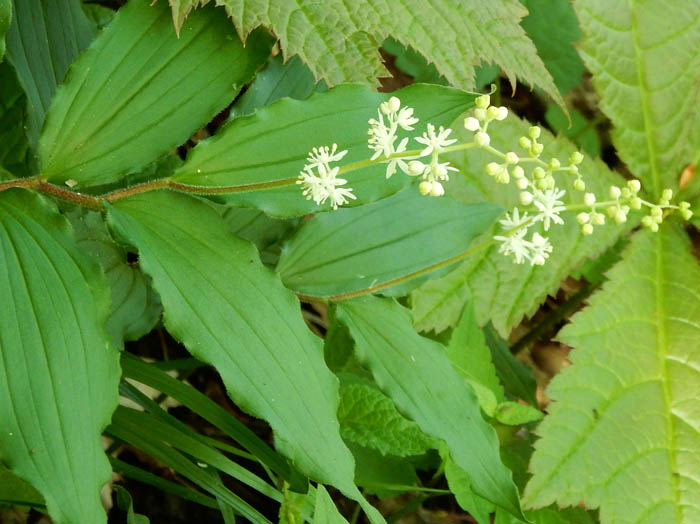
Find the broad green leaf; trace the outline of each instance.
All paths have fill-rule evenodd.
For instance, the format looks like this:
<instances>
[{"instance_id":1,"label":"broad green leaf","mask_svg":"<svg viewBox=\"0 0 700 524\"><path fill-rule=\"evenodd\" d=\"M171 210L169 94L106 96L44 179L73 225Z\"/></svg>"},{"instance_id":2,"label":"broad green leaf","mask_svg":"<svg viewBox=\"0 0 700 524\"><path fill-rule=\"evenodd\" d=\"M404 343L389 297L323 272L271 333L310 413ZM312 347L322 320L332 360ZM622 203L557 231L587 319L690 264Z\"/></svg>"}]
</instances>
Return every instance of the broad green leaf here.
<instances>
[{"instance_id":1,"label":"broad green leaf","mask_svg":"<svg viewBox=\"0 0 700 524\"><path fill-rule=\"evenodd\" d=\"M318 485L316 492L316 501L313 516L312 524L347 524L347 521L339 512L333 501L323 485Z\"/></svg>"},{"instance_id":2,"label":"broad green leaf","mask_svg":"<svg viewBox=\"0 0 700 524\"><path fill-rule=\"evenodd\" d=\"M6 47L5 38L6 34L10 27L12 16L12 5L11 0L0 0L0 63L3 60Z\"/></svg>"},{"instance_id":3,"label":"broad green leaf","mask_svg":"<svg viewBox=\"0 0 700 524\"><path fill-rule=\"evenodd\" d=\"M15 475L9 470L0 464L0 506L9 505L33 507L45 509L45 503L43 497L28 483Z\"/></svg>"},{"instance_id":4,"label":"broad green leaf","mask_svg":"<svg viewBox=\"0 0 700 524\"><path fill-rule=\"evenodd\" d=\"M625 0L576 0L574 4L585 36L578 48L593 77L594 84L601 98L600 107L613 123L612 139L620 157L644 184L646 191L657 198L665 187L675 188L680 171L694 156L691 132L696 121L695 110L698 103L697 88L700 77L700 4L695 0L657 1Z\"/></svg>"},{"instance_id":5,"label":"broad green leaf","mask_svg":"<svg viewBox=\"0 0 700 524\"><path fill-rule=\"evenodd\" d=\"M497 375L496 369L492 361L492 356L481 329L476 321L474 309L472 303L466 303L459 322L453 331L447 349L447 355L455 369L466 379L477 382L492 392L496 401L501 402L506 400L504 391Z\"/></svg>"},{"instance_id":6,"label":"broad green leaf","mask_svg":"<svg viewBox=\"0 0 700 524\"><path fill-rule=\"evenodd\" d=\"M29 145L25 133L25 114L26 98L21 87L18 82L14 71L10 64L7 61L0 63L0 84L3 88L0 92L0 165L18 177L29 175L28 159L29 155Z\"/></svg>"},{"instance_id":7,"label":"broad green leaf","mask_svg":"<svg viewBox=\"0 0 700 524\"><path fill-rule=\"evenodd\" d=\"M586 511L580 508L554 509L556 508L542 508L542 509L531 511L526 511L525 514L529 522L533 524L595 524L596 522ZM501 510L497 510L494 524L522 524L522 521L514 518L509 514Z\"/></svg>"},{"instance_id":8,"label":"broad green leaf","mask_svg":"<svg viewBox=\"0 0 700 524\"><path fill-rule=\"evenodd\" d=\"M273 216L300 216L322 209L330 209L329 203L319 207L313 201L305 200L296 181L312 148L337 143L341 150L349 150L342 164L370 159L371 154L367 144L368 119L376 117L379 104L394 95L399 97L403 104L414 108L416 117L422 119L413 133L421 133L429 122L438 125L448 125L467 109L473 106L474 94L442 86L414 85L390 94L376 92L360 85L344 85L323 93L316 93L304 101L282 99L250 116L238 118L228 123L213 137L198 144L189 154L186 163L172 176L175 182L205 186L252 185L243 192L226 195L225 200L242 206L258 208ZM398 173L386 181L386 165L380 164L343 175L358 198L351 205L365 204L390 195L411 183L411 178Z\"/></svg>"},{"instance_id":9,"label":"broad green leaf","mask_svg":"<svg viewBox=\"0 0 700 524\"><path fill-rule=\"evenodd\" d=\"M124 488L118 485L115 485L116 503L121 510L126 512L126 524L149 524L150 522L148 518L142 515L134 513L133 502L130 493Z\"/></svg>"},{"instance_id":10,"label":"broad green leaf","mask_svg":"<svg viewBox=\"0 0 700 524\"><path fill-rule=\"evenodd\" d=\"M565 224L561 226L553 225L547 233L554 248L545 266L518 265L500 253L496 244L471 256L449 275L425 284L412 293L412 304L415 326L422 331L440 331L457 324L462 297L472 297L479 325L483 325L491 321L498 331L504 336L527 315L533 314L548 295L555 292L564 278L587 260L596 257L614 243L634 222L631 216L629 225L617 226L609 222L603 227L597 228L594 235L584 236L575 218L576 210L562 213ZM451 154L453 164L466 174L465 178L453 177L445 186L446 192L466 202L488 201L500 204L506 208L520 207L519 192L513 184L507 187L497 183L485 173L484 166L495 159L492 155L480 150L469 150L461 154ZM601 195L607 194L610 185L624 185L624 179L612 172L598 159L586 158L579 167L586 184L586 190ZM503 151L522 151L517 145L519 137L527 134L529 124L510 115L506 120L492 124L488 129L492 145ZM540 139L545 146L543 158L558 157L564 165L575 148L562 136L555 139L544 130ZM567 191L564 200L582 203L583 193L573 190L574 177L559 174L557 185ZM492 236L501 227L497 225L484 236ZM454 126L460 135L466 137L463 126Z\"/></svg>"},{"instance_id":11,"label":"broad green leaf","mask_svg":"<svg viewBox=\"0 0 700 524\"><path fill-rule=\"evenodd\" d=\"M76 241L80 248L94 257L102 266L111 290L111 313L106 326L114 344L120 347L124 340L137 340L147 333L154 327L160 316L162 310L159 298L144 275L138 268L128 263L126 251L115 243L108 231L103 218L99 213L78 209L67 214L75 232Z\"/></svg>"},{"instance_id":12,"label":"broad green leaf","mask_svg":"<svg viewBox=\"0 0 700 524\"><path fill-rule=\"evenodd\" d=\"M547 393L554 401L548 408L549 414L538 428L539 439L529 467L534 474L526 489L526 501L532 507L542 507L555 501L561 505L576 505L582 502L588 508L600 508L601 523L649 523L688 524L700 521L700 488L696 479L700 464L700 419L698 410L700 355L700 271L687 237L674 225L665 223L657 234L644 230L634 235L620 262L611 271L601 290L589 299L589 306L575 316L559 335L562 341L575 348L569 357L572 363L550 383Z\"/></svg>"},{"instance_id":13,"label":"broad green leaf","mask_svg":"<svg viewBox=\"0 0 700 524\"><path fill-rule=\"evenodd\" d=\"M549 104L546 109L545 118L550 127L558 134L563 135L580 147L582 151L593 157L600 156L601 148L600 139L595 124L597 122L588 120L577 110L569 110L568 117L561 108L553 104Z\"/></svg>"},{"instance_id":14,"label":"broad green leaf","mask_svg":"<svg viewBox=\"0 0 700 524\"><path fill-rule=\"evenodd\" d=\"M244 411L268 420L276 435L276 445L303 472L316 480L336 486L345 494L361 503L375 523L383 521L378 512L363 499L353 482L353 463L351 454L340 438L337 419L337 380L325 366L320 340L308 330L302 319L296 297L282 286L278 278L260 264L255 248L251 244L232 235L217 212L207 203L185 195L169 192L150 192L119 201L108 207L109 220L118 233L138 248L141 266L153 279L155 289L160 293L165 313L165 324L171 334L185 345L194 356L215 366L221 375L231 397Z\"/></svg>"},{"instance_id":15,"label":"broad green leaf","mask_svg":"<svg viewBox=\"0 0 700 524\"><path fill-rule=\"evenodd\" d=\"M65 84L56 93L39 144L41 173L54 183L72 179L84 186L113 182L125 174L138 171L151 161L184 142L231 101L269 55L270 37L261 32L250 35L245 49L232 31L223 12L212 6L197 10L188 20L178 39L171 26L169 9L165 2L152 3L136 0L121 8L93 44L74 64Z\"/></svg>"},{"instance_id":16,"label":"broad green leaf","mask_svg":"<svg viewBox=\"0 0 700 524\"><path fill-rule=\"evenodd\" d=\"M495 431L482 418L475 394L460 375L454 370L442 346L434 341L420 336L413 330L409 312L392 300L368 296L350 301L340 302L337 307L339 318L347 324L356 343L356 353L360 361L371 370L379 387L393 399L399 409L415 420L426 434L445 441L455 463L467 471L471 477L474 492L517 515L521 515L518 493L510 472L500 461L498 440Z\"/></svg>"},{"instance_id":17,"label":"broad green leaf","mask_svg":"<svg viewBox=\"0 0 700 524\"><path fill-rule=\"evenodd\" d=\"M77 247L68 223L49 202L21 188L0 193L0 293L4 304L0 312L0 416L4 426L0 434L0 458L16 475L32 484L45 498L49 513L57 524L71 524L77 522L106 523L107 519L100 500L100 488L109 480L111 470L102 449L100 435L117 404L117 387L119 376L118 352L110 344L104 327L109 311L109 290L98 266Z\"/></svg>"},{"instance_id":18,"label":"broad green leaf","mask_svg":"<svg viewBox=\"0 0 700 524\"><path fill-rule=\"evenodd\" d=\"M580 83L585 67L575 48L572 44L580 39L583 35L580 30L576 14L569 0L520 0L530 13L522 21L521 25L535 44L538 54L551 74L555 84L561 93L565 94L574 88Z\"/></svg>"},{"instance_id":19,"label":"broad green leaf","mask_svg":"<svg viewBox=\"0 0 700 524\"><path fill-rule=\"evenodd\" d=\"M471 479L468 473L463 469L454 463L448 454L444 459L444 473L450 490L454 495L461 508L469 512L472 517L480 524L490 524L489 514L495 510L494 505L473 492L471 484Z\"/></svg>"},{"instance_id":20,"label":"broad green leaf","mask_svg":"<svg viewBox=\"0 0 700 524\"><path fill-rule=\"evenodd\" d=\"M267 66L257 76L241 97L237 100L232 109L229 118L231 119L251 114L262 107L266 106L281 98L287 97L302 100L308 98L313 92L328 90L324 81L316 82L313 75L297 56L285 62L280 54L268 61Z\"/></svg>"},{"instance_id":21,"label":"broad green leaf","mask_svg":"<svg viewBox=\"0 0 700 524\"><path fill-rule=\"evenodd\" d=\"M356 0L350 4L337 0L330 0L320 3L309 0L220 0L233 20L240 35L244 35L260 25L270 27L279 38L285 59L298 54L315 75L333 85L343 82L362 82L375 87L378 77L390 76L381 63L378 47L390 35L403 44L410 45L435 65L440 73L455 87L474 89L475 67L483 61L497 63L504 71L514 87L516 78L540 87L557 101L561 99L533 44L518 23L527 12L518 2L511 0L492 0L487 6L478 1L458 2L454 0L405 0L398 4L389 0ZM193 5L199 4L201 0L171 0L176 25Z\"/></svg>"},{"instance_id":22,"label":"broad green leaf","mask_svg":"<svg viewBox=\"0 0 700 524\"><path fill-rule=\"evenodd\" d=\"M463 204L448 198L425 198L413 187L405 189L398 194L370 205L318 214L304 223L284 248L277 269L286 286L301 294L318 297L342 297L366 290L382 289L447 265L456 257L468 250L474 238L488 228L502 211L500 207L485 203L472 205Z\"/></svg>"},{"instance_id":23,"label":"broad green leaf","mask_svg":"<svg viewBox=\"0 0 700 524\"><path fill-rule=\"evenodd\" d=\"M81 8L80 0L12 0L14 14L10 30L7 36L7 52L9 60L16 69L18 78L27 96L27 133L32 149L36 150L39 137L46 115L57 87L63 81L70 65L94 38L97 31L96 26L86 18Z\"/></svg>"},{"instance_id":24,"label":"broad green leaf","mask_svg":"<svg viewBox=\"0 0 700 524\"><path fill-rule=\"evenodd\" d=\"M396 407L394 402L373 385L356 376L345 373L340 375L341 382L338 415L341 435L344 439L379 451L385 455L393 455L401 457L421 454L434 447L432 440L424 434L416 423L403 417Z\"/></svg>"}]
</instances>

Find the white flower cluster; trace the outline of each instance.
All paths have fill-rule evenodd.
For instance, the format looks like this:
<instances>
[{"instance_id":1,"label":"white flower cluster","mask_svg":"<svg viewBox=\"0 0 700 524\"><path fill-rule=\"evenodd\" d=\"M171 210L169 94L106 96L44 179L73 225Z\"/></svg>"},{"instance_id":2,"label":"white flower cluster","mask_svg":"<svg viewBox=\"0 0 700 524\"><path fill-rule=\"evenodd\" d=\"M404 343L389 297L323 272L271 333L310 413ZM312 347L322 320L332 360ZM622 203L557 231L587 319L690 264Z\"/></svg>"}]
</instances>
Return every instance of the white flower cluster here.
<instances>
[{"instance_id":1,"label":"white flower cluster","mask_svg":"<svg viewBox=\"0 0 700 524\"><path fill-rule=\"evenodd\" d=\"M328 199L333 209L337 209L341 205L345 204L350 199L357 199L350 188L338 187L346 184L347 180L338 177L339 167L330 167L330 162L338 162L347 154L347 150L337 151L337 144L333 144L331 148L325 146L314 148L308 155L307 162L300 174L296 183L302 185L302 193L308 200L312 198L317 205L323 205Z\"/></svg>"},{"instance_id":2,"label":"white flower cluster","mask_svg":"<svg viewBox=\"0 0 700 524\"><path fill-rule=\"evenodd\" d=\"M414 108L406 107L401 108L400 100L393 95L388 101L381 103L378 112L378 119L369 119L370 127L368 131L369 137L369 148L375 150L370 160L375 160L380 157L384 157L388 163L386 170L386 178L390 178L396 171L397 167L408 174L408 168L406 162L400 157L393 156L405 152L409 140L407 137L402 139L396 147L394 144L398 138L397 133L399 128L408 131L414 130L414 126L420 119L413 117Z\"/></svg>"}]
</instances>

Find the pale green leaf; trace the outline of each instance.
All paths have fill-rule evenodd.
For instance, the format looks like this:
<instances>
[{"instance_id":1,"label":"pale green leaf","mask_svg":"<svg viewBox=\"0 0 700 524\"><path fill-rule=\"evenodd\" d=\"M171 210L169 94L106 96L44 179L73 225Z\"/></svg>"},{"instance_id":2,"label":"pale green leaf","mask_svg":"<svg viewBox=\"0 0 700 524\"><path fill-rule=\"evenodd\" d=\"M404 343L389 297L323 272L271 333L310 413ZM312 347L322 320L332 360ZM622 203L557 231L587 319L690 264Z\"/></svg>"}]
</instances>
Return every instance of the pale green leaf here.
<instances>
[{"instance_id":1,"label":"pale green leaf","mask_svg":"<svg viewBox=\"0 0 700 524\"><path fill-rule=\"evenodd\" d=\"M521 25L535 44L538 54L547 68L560 92L565 94L574 88L580 83L585 67L573 44L583 36L580 29L577 17L570 0L520 0L527 9L529 13L522 21Z\"/></svg>"},{"instance_id":2,"label":"pale green leaf","mask_svg":"<svg viewBox=\"0 0 700 524\"><path fill-rule=\"evenodd\" d=\"M537 408L517 402L511 401L507 401L500 404L497 408L494 416L498 422L507 425L515 426L530 423L541 419L543 415Z\"/></svg>"},{"instance_id":3,"label":"pale green leaf","mask_svg":"<svg viewBox=\"0 0 700 524\"><path fill-rule=\"evenodd\" d=\"M334 0L319 3L311 0L217 0L224 5L241 35L245 35L258 26L268 26L280 39L281 50L286 58L297 55L308 65L315 75L333 85L343 82L361 82L377 86L377 77L390 76L382 65L378 47L389 35L405 45L409 44L436 66L437 70L455 87L474 89L475 67L485 61L500 65L514 86L517 78L531 85L538 85L557 101L561 99L533 44L518 23L527 12L517 0L495 0L485 3L475 0L464 2L453 0L356 0L350 3ZM176 24L198 0L171 0Z\"/></svg>"},{"instance_id":4,"label":"pale green leaf","mask_svg":"<svg viewBox=\"0 0 700 524\"><path fill-rule=\"evenodd\" d=\"M357 499L375 522L382 522L381 516L362 497L353 482L353 463L351 454L340 438L337 419L337 380L325 366L320 340L307 329L302 319L297 300L270 271L263 267L252 244L232 235L217 212L207 203L178 193L151 192L121 200L109 207L109 219L119 233L138 248L141 268L153 278L155 288L160 294L165 312L164 323L172 335L183 343L194 356L215 366L221 375L231 397L244 411L268 420L276 435L276 445L303 472L316 480L336 486L348 496Z\"/></svg>"},{"instance_id":5,"label":"pale green leaf","mask_svg":"<svg viewBox=\"0 0 700 524\"><path fill-rule=\"evenodd\" d=\"M3 88L0 92L0 165L18 177L29 175L29 145L24 131L25 123L25 116L26 98L21 87L18 82L14 71L11 65L7 61L0 63L0 84Z\"/></svg>"},{"instance_id":6,"label":"pale green leaf","mask_svg":"<svg viewBox=\"0 0 700 524\"><path fill-rule=\"evenodd\" d=\"M348 374L341 374L340 401L338 411L341 436L346 440L352 441L363 446L375 449L385 455L406 456L421 454L434 447L432 440L424 434L416 423L403 417L392 401L373 385L356 376Z\"/></svg>"},{"instance_id":7,"label":"pale green leaf","mask_svg":"<svg viewBox=\"0 0 700 524\"><path fill-rule=\"evenodd\" d=\"M631 225L619 226L610 223L596 229L595 235L585 236L575 218L576 210L562 213L565 225L553 225L547 233L554 248L545 266L518 265L500 253L496 244L473 255L444 279L426 283L412 294L412 306L416 327L423 331L434 330L438 331L455 325L459 316L458 298L472 296L478 322L483 325L491 321L497 330L504 336L527 315L533 314L548 295L555 292L564 278L587 260L596 257L615 242ZM513 184L505 187L486 175L484 166L495 157L479 150L470 150L460 154L452 154L451 160L466 176L461 180L456 177L445 186L446 192L468 202L485 200L503 205L507 209L519 206L519 192ZM510 115L505 121L492 124L488 129L492 145L502 151L523 151L517 146L518 137L526 135L529 124ZM610 185L624 185L624 179L612 172L598 159L585 158L580 168L588 191L606 195ZM539 141L545 145L543 158L558 157L564 166L575 147L562 137L555 139L544 130ZM567 190L564 200L582 203L583 193L573 190L574 176L558 175L557 187ZM455 126L466 139L462 126ZM494 232L501 226L495 225Z\"/></svg>"},{"instance_id":8,"label":"pale green leaf","mask_svg":"<svg viewBox=\"0 0 700 524\"><path fill-rule=\"evenodd\" d=\"M27 133L31 146L35 150L46 115L57 87L64 79L70 65L77 57L92 41L97 31L95 25L88 20L81 9L80 0L12 0L14 10L12 24L7 36L7 51L8 59L16 69L18 78L27 96Z\"/></svg>"},{"instance_id":9,"label":"pale green leaf","mask_svg":"<svg viewBox=\"0 0 700 524\"><path fill-rule=\"evenodd\" d=\"M159 319L162 310L159 297L153 290L147 279L137 267L128 263L126 251L114 242L100 213L77 209L66 214L74 228L76 241L79 247L99 262L104 271L111 290L111 312L106 326L114 344L120 347L124 340L137 340L151 330Z\"/></svg>"},{"instance_id":10,"label":"pale green leaf","mask_svg":"<svg viewBox=\"0 0 700 524\"><path fill-rule=\"evenodd\" d=\"M285 62L280 54L269 60L265 69L258 73L255 79L240 98L236 102L232 108L229 118L231 119L251 114L260 108L268 105L281 98L287 97L302 100L307 98L314 92L327 90L326 84L322 81L316 82L313 75L297 56Z\"/></svg>"},{"instance_id":11,"label":"pale green leaf","mask_svg":"<svg viewBox=\"0 0 700 524\"><path fill-rule=\"evenodd\" d=\"M320 206L304 198L296 181L312 148L337 143L341 150L348 150L342 164L370 159L371 154L367 141L368 120L376 117L379 104L392 96L398 96L403 104L414 108L416 117L421 119L414 133L423 132L427 122L446 126L474 104L474 94L443 86L413 85L390 94L380 93L360 85L344 85L323 93L316 93L304 101L283 99L246 117L237 118L230 122L213 137L198 144L189 154L186 163L174 174L173 181L203 186L251 186L221 198L238 205L258 208L273 216L299 216L331 207L330 203ZM378 164L342 175L358 198L349 205L365 204L390 195L411 183L411 178L397 174L386 180L386 165Z\"/></svg>"},{"instance_id":12,"label":"pale green leaf","mask_svg":"<svg viewBox=\"0 0 700 524\"><path fill-rule=\"evenodd\" d=\"M0 193L0 293L4 304L0 312L0 419L4 422L0 434L0 459L16 474L33 485L44 497L50 514L56 524L71 524L76 522L107 523L107 518L100 499L100 488L109 480L111 471L99 437L117 404L117 386L120 375L117 350L110 345L104 327L109 311L109 290L98 266L77 248L68 223L51 204L38 196L21 189Z\"/></svg>"},{"instance_id":13,"label":"pale green leaf","mask_svg":"<svg viewBox=\"0 0 700 524\"><path fill-rule=\"evenodd\" d=\"M230 102L269 55L270 37L261 32L251 35L245 48L233 32L223 12L212 6L198 10L188 20L178 38L172 28L169 9L165 2L151 3L138 0L130 2L120 10L87 51L75 62L65 83L56 93L39 143L39 156L43 175L56 183L72 178L84 186L112 182L125 174L136 172L158 157L184 142Z\"/></svg>"},{"instance_id":14,"label":"pale green leaf","mask_svg":"<svg viewBox=\"0 0 700 524\"><path fill-rule=\"evenodd\" d=\"M315 524L347 524L347 521L339 512L333 501L323 485L318 485L316 492L316 498L312 523Z\"/></svg>"},{"instance_id":15,"label":"pale green leaf","mask_svg":"<svg viewBox=\"0 0 700 524\"><path fill-rule=\"evenodd\" d=\"M552 508L542 508L542 509L531 511L526 511L525 514L529 522L533 524L596 524L596 521L584 510L580 508L568 508L563 510ZM514 518L509 514L501 510L497 510L494 524L522 524L522 521Z\"/></svg>"},{"instance_id":16,"label":"pale green leaf","mask_svg":"<svg viewBox=\"0 0 700 524\"><path fill-rule=\"evenodd\" d=\"M445 441L455 463L467 471L471 477L473 491L516 515L521 515L518 493L510 472L501 462L497 436L492 427L483 420L475 394L460 375L455 371L440 344L420 336L413 330L409 312L392 300L367 296L354 300L341 302L337 305L339 318L347 324L355 341L357 358L371 370L379 387L392 398L400 410L415 420L426 434Z\"/></svg>"},{"instance_id":17,"label":"pale green leaf","mask_svg":"<svg viewBox=\"0 0 700 524\"><path fill-rule=\"evenodd\" d=\"M578 49L593 76L594 85L601 97L600 108L613 122L612 138L620 157L643 183L646 189L652 196L659 197L663 187L676 187L678 177L684 165L693 160L691 131L695 124L700 80L700 3L695 0L576 0L574 4L585 36Z\"/></svg>"},{"instance_id":18,"label":"pale green leaf","mask_svg":"<svg viewBox=\"0 0 700 524\"><path fill-rule=\"evenodd\" d=\"M582 502L588 508L600 508L601 524L646 523L690 524L700 521L700 488L696 479L700 466L700 418L698 409L700 356L700 269L687 238L675 225L665 224L657 234L645 230L635 234L624 253L623 260L612 269L601 290L590 298L588 307L576 315L560 334L561 340L575 348L569 357L572 363L551 382L547 392L554 402L548 406L549 414L538 428L539 439L529 468L534 474L526 489L526 500L531 507L545 506L555 501L561 505L576 505Z\"/></svg>"},{"instance_id":19,"label":"pale green leaf","mask_svg":"<svg viewBox=\"0 0 700 524\"><path fill-rule=\"evenodd\" d=\"M400 283L447 265L456 257L468 250L474 238L488 228L502 211L500 207L485 203L472 205L463 204L448 198L426 198L414 187L410 187L393 196L370 205L318 214L304 223L284 248L277 269L285 285L300 294L318 297L338 297L366 290L376 290Z\"/></svg>"}]
</instances>

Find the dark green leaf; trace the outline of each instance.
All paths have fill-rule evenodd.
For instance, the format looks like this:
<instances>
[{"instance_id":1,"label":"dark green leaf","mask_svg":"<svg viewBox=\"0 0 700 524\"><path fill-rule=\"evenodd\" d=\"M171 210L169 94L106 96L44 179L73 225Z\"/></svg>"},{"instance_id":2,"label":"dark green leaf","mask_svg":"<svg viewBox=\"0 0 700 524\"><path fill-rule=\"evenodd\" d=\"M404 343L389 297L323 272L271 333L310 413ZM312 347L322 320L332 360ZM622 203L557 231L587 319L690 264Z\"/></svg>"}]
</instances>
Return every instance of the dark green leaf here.
<instances>
[{"instance_id":1,"label":"dark green leaf","mask_svg":"<svg viewBox=\"0 0 700 524\"><path fill-rule=\"evenodd\" d=\"M499 378L505 389L505 392L515 398L524 400L534 406L538 406L535 395L536 387L536 383L532 375L532 371L524 363L517 359L511 354L509 346L500 336L496 331L491 324L485 326L483 331L486 342L491 351L491 356Z\"/></svg>"},{"instance_id":2,"label":"dark green leaf","mask_svg":"<svg viewBox=\"0 0 700 524\"><path fill-rule=\"evenodd\" d=\"M118 485L115 485L116 501L117 506L122 510L126 512L126 524L149 524L149 519L143 515L135 514L133 507L133 502L130 493L124 488Z\"/></svg>"},{"instance_id":3,"label":"dark green leaf","mask_svg":"<svg viewBox=\"0 0 700 524\"><path fill-rule=\"evenodd\" d=\"M45 508L45 503L43 497L28 483L15 475L9 470L0 464L0 506L8 504L11 505Z\"/></svg>"},{"instance_id":4,"label":"dark green leaf","mask_svg":"<svg viewBox=\"0 0 700 524\"><path fill-rule=\"evenodd\" d=\"M57 87L63 81L70 65L82 51L86 49L96 34L96 27L85 16L81 8L79 0L13 0L14 14L10 30L7 36L7 53L10 61L16 69L18 78L27 96L27 134L32 148L36 149L39 136L46 115Z\"/></svg>"},{"instance_id":5,"label":"dark green leaf","mask_svg":"<svg viewBox=\"0 0 700 524\"><path fill-rule=\"evenodd\" d=\"M0 62L2 62L6 47L5 40L5 36L10 27L12 15L12 7L11 0L0 0Z\"/></svg>"},{"instance_id":6,"label":"dark green leaf","mask_svg":"<svg viewBox=\"0 0 700 524\"><path fill-rule=\"evenodd\" d=\"M410 490L419 481L412 463L403 457L385 455L374 449L369 448L350 442L348 445L352 452L356 463L355 482L367 492L380 497L395 496L398 492Z\"/></svg>"},{"instance_id":7,"label":"dark green leaf","mask_svg":"<svg viewBox=\"0 0 700 524\"><path fill-rule=\"evenodd\" d=\"M75 243L69 224L48 201L23 189L0 192L0 295L4 303L0 310L0 411L0 457L16 475L32 484L45 498L49 513L57 524L70 524L78 522L107 523L99 494L102 485L109 480L111 471L100 440L100 435L117 403L117 386L120 375L117 350L110 345L104 326L109 312L109 289L99 268Z\"/></svg>"},{"instance_id":8,"label":"dark green leaf","mask_svg":"<svg viewBox=\"0 0 700 524\"><path fill-rule=\"evenodd\" d=\"M17 80L14 69L6 60L0 64L0 84L2 88L0 92L0 165L18 177L29 175L29 145L25 133L25 114L26 98L22 89Z\"/></svg>"},{"instance_id":9,"label":"dark green leaf","mask_svg":"<svg viewBox=\"0 0 700 524\"><path fill-rule=\"evenodd\" d=\"M247 190L225 196L226 201L249 207L256 207L273 216L298 216L322 209L330 209L329 202L319 208L313 201L305 200L296 181L312 148L337 143L341 150L349 150L342 163L366 160L371 156L367 144L368 119L376 117L379 104L393 95L400 97L402 104L415 108L415 115L422 120L416 127L416 133L422 132L427 122L446 126L472 105L475 95L447 87L423 85L414 85L390 94L382 93L357 85L343 85L323 93L316 93L304 101L282 99L250 116L238 118L230 122L213 137L198 144L189 154L186 162L172 177L177 182L205 186L256 185ZM386 165L379 164L344 175L358 199L350 205L366 204L390 195L411 183L411 178L398 173L387 181L385 177Z\"/></svg>"},{"instance_id":10,"label":"dark green leaf","mask_svg":"<svg viewBox=\"0 0 700 524\"><path fill-rule=\"evenodd\" d=\"M585 152L594 157L600 156L601 149L600 140L595 126L595 122L587 120L579 111L573 110L569 110L569 119L560 107L553 104L548 104L545 116L546 121L556 133L565 136L580 147Z\"/></svg>"},{"instance_id":11,"label":"dark green leaf","mask_svg":"<svg viewBox=\"0 0 700 524\"><path fill-rule=\"evenodd\" d=\"M253 245L232 235L215 209L206 203L182 194L169 192L151 192L121 200L108 207L109 218L114 228L138 249L143 270L152 276L155 289L160 293L165 311L165 325L173 336L185 344L194 356L214 365L221 375L231 397L243 410L267 420L275 431L277 447L290 457L298 468L316 480L334 485L362 504L373 519L381 523L381 516L360 494L353 482L353 458L339 436L337 418L337 380L325 366L320 340L308 330L301 317L298 301L269 270L262 266Z\"/></svg>"},{"instance_id":12,"label":"dark green leaf","mask_svg":"<svg viewBox=\"0 0 700 524\"><path fill-rule=\"evenodd\" d=\"M508 470L501 462L497 436L492 427L483 420L475 394L460 375L454 370L442 346L431 340L420 336L413 330L410 313L392 300L368 296L338 304L338 315L348 326L355 340L357 357L371 370L379 387L392 398L400 410L415 420L426 434L445 441L454 462L471 475L473 491L516 515L522 515L517 489Z\"/></svg>"},{"instance_id":13,"label":"dark green leaf","mask_svg":"<svg viewBox=\"0 0 700 524\"><path fill-rule=\"evenodd\" d=\"M245 49L230 27L224 12L211 6L199 9L189 18L178 38L172 28L171 14L166 2L151 3L138 0L130 2L117 13L112 21L74 65L65 85L58 91L47 117L39 148L42 173L53 182L75 179L83 186L112 182L125 174L137 171L166 152L183 143L229 103L269 54L270 37L261 31L249 35Z\"/></svg>"},{"instance_id":14,"label":"dark green leaf","mask_svg":"<svg viewBox=\"0 0 700 524\"><path fill-rule=\"evenodd\" d=\"M466 205L447 198L432 198L423 196L414 188L408 188L398 194L367 206L320 214L305 222L283 251L277 268L286 286L303 295L318 297L338 297L364 290L377 290L424 274L440 266L447 266L454 258L467 251L473 238L489 227L502 210L499 206L488 204Z\"/></svg>"}]
</instances>

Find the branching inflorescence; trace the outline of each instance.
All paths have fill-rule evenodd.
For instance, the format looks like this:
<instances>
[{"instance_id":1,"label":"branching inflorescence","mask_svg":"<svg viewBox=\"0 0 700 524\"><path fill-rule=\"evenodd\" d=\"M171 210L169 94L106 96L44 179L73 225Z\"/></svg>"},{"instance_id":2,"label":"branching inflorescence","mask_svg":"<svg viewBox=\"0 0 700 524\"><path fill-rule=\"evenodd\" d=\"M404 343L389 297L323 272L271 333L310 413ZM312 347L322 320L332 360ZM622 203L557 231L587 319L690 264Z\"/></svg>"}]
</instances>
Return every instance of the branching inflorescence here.
<instances>
[{"instance_id":1,"label":"branching inflorescence","mask_svg":"<svg viewBox=\"0 0 700 524\"><path fill-rule=\"evenodd\" d=\"M637 179L629 180L626 187L610 186L607 200L599 201L594 193L586 192L586 184L578 168L584 157L580 152L571 153L566 166L557 158L543 160L544 145L538 141L542 130L537 126L530 127L526 136L519 137L518 145L524 152L522 156L513 151L502 152L491 145L488 127L494 121L503 121L508 115L508 108L491 105L490 95L482 95L476 99L472 114L464 119L464 128L473 133L473 141L462 143L451 137L452 129L427 124L425 133L414 138L421 148L408 151L409 137L398 138L399 131L413 131L417 120L411 107L403 107L396 96L380 104L376 118L369 119L368 146L374 152L368 161L331 168L331 163L339 162L348 151L338 151L337 144L312 149L297 181L302 187L303 195L320 205L329 200L333 210L355 198L350 187L343 187L347 182L340 174L378 163L386 164L386 179L399 170L409 176L423 178L418 187L421 194L437 197L445 194L442 182L449 180L449 172L459 170L440 158L440 154L473 148L479 148L493 155L496 160L486 164L485 171L496 183L507 184L513 182L518 189L521 208L516 207L500 220L501 232L492 238L499 243L499 251L518 264L544 265L553 248L548 238L539 231L528 232L530 228L541 222L541 231L546 233L552 225L564 225L563 211L582 210L576 217L584 235L592 235L594 227L606 224L606 217L618 224L626 222L630 211L648 208L649 212L640 222L652 231L657 231L665 216L676 211L687 221L692 215L689 202L671 203L673 195L670 189L664 190L658 203L649 202L640 197L641 184ZM575 191L583 193L582 203L564 203L567 191L557 186L556 173L575 177L572 185Z\"/></svg>"}]
</instances>

